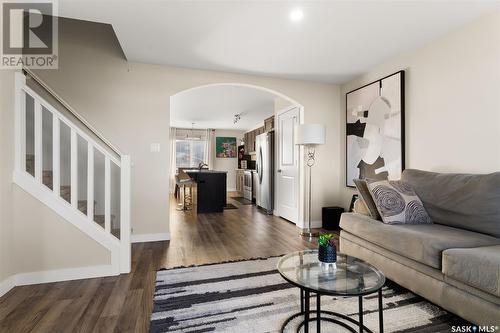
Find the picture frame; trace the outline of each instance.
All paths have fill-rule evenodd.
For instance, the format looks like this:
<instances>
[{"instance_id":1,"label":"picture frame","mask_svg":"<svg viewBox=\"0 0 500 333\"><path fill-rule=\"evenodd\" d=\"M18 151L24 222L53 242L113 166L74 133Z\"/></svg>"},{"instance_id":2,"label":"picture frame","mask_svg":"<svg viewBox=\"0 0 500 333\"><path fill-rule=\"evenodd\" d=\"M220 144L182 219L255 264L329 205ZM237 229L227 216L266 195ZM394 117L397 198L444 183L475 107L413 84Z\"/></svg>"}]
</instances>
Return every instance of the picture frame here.
<instances>
[{"instance_id":1,"label":"picture frame","mask_svg":"<svg viewBox=\"0 0 500 333\"><path fill-rule=\"evenodd\" d=\"M237 142L236 137L216 137L216 157L219 158L237 158L238 151L237 150Z\"/></svg>"},{"instance_id":2,"label":"picture frame","mask_svg":"<svg viewBox=\"0 0 500 333\"><path fill-rule=\"evenodd\" d=\"M350 91L346 93L346 187L355 188L353 179L384 179L395 180L400 179L401 174L405 167L405 119L404 115L405 107L405 74L404 69Z\"/></svg>"}]
</instances>

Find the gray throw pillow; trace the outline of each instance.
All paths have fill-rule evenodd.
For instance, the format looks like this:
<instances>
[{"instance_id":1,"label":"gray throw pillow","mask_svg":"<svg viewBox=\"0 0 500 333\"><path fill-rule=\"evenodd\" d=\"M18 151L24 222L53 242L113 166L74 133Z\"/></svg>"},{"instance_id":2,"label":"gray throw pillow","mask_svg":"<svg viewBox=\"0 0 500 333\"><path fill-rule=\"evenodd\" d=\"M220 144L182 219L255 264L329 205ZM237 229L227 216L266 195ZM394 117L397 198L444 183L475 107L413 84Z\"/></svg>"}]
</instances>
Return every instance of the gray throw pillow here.
<instances>
[{"instance_id":1,"label":"gray throw pillow","mask_svg":"<svg viewBox=\"0 0 500 333\"><path fill-rule=\"evenodd\" d=\"M430 224L432 222L420 199L415 192L410 184L402 181L374 180L367 180L367 185L383 222L389 224Z\"/></svg>"},{"instance_id":2,"label":"gray throw pillow","mask_svg":"<svg viewBox=\"0 0 500 333\"><path fill-rule=\"evenodd\" d=\"M363 179L355 179L353 180L358 191L365 204L369 211L371 219L372 218L378 220L382 220L380 215L377 209L377 207L368 188L367 182Z\"/></svg>"}]
</instances>

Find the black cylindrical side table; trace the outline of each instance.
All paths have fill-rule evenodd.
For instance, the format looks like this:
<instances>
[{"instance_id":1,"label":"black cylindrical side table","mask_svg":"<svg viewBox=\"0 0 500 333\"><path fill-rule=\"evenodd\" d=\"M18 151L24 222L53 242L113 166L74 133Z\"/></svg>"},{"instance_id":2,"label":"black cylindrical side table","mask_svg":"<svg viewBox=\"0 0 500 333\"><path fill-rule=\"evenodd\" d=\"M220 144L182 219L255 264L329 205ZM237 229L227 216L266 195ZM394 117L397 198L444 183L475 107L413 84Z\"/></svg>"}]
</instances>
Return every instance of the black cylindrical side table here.
<instances>
[{"instance_id":1,"label":"black cylindrical side table","mask_svg":"<svg viewBox=\"0 0 500 333\"><path fill-rule=\"evenodd\" d=\"M337 230L339 229L339 225L341 214L344 213L344 209L345 208L333 206L335 207L323 207L322 210L322 227L323 229L332 230Z\"/></svg>"}]
</instances>

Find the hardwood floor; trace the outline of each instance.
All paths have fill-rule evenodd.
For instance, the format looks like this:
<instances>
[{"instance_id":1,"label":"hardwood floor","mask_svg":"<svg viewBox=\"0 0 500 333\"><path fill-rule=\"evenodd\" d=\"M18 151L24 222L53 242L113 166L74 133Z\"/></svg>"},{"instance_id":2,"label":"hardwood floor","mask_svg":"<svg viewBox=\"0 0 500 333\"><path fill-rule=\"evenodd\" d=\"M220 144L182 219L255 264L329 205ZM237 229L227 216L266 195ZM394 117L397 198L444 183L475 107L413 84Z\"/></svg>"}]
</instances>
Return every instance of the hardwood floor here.
<instances>
[{"instance_id":1,"label":"hardwood floor","mask_svg":"<svg viewBox=\"0 0 500 333\"><path fill-rule=\"evenodd\" d=\"M229 198L228 202L234 204L239 209L226 210L222 213L197 215L194 211L184 212L176 211L174 201L171 206L171 240L166 242L142 243L132 244L132 273L114 277L90 279L17 287L0 298L0 332L148 332L156 273L157 269L198 264L211 263L249 258L279 255L296 250L317 246L299 237L296 226L278 217L268 216L251 205L243 205Z\"/></svg>"}]
</instances>

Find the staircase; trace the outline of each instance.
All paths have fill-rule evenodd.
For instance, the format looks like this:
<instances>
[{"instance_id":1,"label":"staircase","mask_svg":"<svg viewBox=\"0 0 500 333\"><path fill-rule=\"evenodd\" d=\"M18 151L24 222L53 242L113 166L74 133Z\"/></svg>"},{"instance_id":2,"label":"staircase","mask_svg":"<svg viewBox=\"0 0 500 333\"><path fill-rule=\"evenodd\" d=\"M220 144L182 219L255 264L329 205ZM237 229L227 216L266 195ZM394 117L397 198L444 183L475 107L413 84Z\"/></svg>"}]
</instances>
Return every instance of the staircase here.
<instances>
[{"instance_id":1,"label":"staircase","mask_svg":"<svg viewBox=\"0 0 500 333\"><path fill-rule=\"evenodd\" d=\"M42 183L50 189L53 189L53 170L42 170ZM71 203L71 185L61 185L60 188L60 197L69 203ZM33 154L26 154L26 171L34 177L34 166L35 166ZM94 214L94 222L101 226L103 229L105 226L105 214ZM78 200L77 209L83 213L83 214L87 214L87 200L85 199L83 200ZM111 233L117 237L119 237L120 228L112 228ZM111 225L114 225L115 215L112 214L110 218L111 218ZM94 200L94 213L96 210L97 202Z\"/></svg>"},{"instance_id":2,"label":"staircase","mask_svg":"<svg viewBox=\"0 0 500 333\"><path fill-rule=\"evenodd\" d=\"M129 273L131 264L130 245L130 156L122 154L105 140L99 140L102 136L85 122L77 124L71 121L28 86L24 74L16 73L16 138L14 182L57 213L67 221L109 250L111 255L110 274ZM82 118L75 115L76 121ZM67 110L74 114L73 109Z\"/></svg>"}]
</instances>

